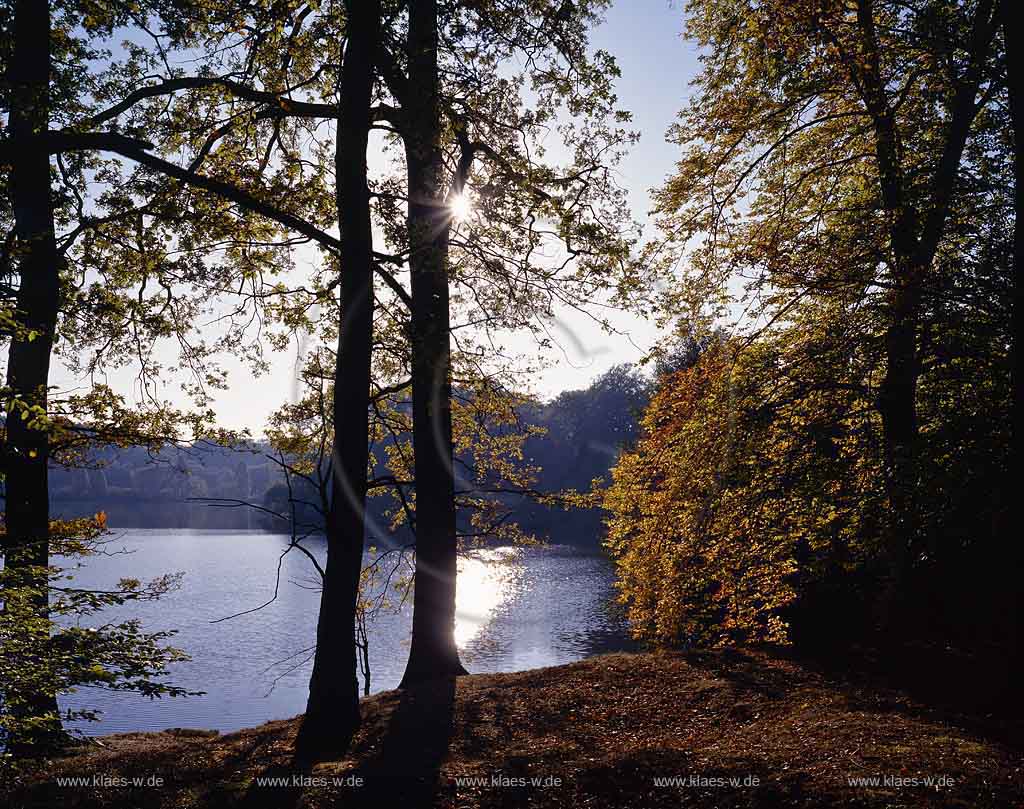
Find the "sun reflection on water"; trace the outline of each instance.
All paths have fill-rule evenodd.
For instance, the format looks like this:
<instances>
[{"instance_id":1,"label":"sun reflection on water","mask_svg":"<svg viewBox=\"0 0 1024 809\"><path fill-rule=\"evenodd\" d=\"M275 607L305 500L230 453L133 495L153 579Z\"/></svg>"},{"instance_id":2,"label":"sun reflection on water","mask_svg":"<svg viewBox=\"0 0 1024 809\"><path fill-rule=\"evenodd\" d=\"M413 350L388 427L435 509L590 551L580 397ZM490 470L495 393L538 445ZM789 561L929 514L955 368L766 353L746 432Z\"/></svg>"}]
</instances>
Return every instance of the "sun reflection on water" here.
<instances>
[{"instance_id":1,"label":"sun reflection on water","mask_svg":"<svg viewBox=\"0 0 1024 809\"><path fill-rule=\"evenodd\" d=\"M457 646L462 649L488 624L497 609L510 600L520 585L523 570L519 559L521 552L517 547L475 550L459 558L456 588L456 619L454 633Z\"/></svg>"}]
</instances>

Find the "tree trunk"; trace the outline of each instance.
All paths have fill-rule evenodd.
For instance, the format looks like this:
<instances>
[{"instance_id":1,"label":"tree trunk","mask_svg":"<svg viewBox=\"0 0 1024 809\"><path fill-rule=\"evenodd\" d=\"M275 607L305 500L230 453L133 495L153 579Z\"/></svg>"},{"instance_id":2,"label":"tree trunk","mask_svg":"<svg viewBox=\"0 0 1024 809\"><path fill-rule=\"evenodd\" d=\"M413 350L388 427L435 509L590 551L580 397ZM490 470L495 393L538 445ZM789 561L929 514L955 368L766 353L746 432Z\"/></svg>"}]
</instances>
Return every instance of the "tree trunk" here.
<instances>
[{"instance_id":1,"label":"tree trunk","mask_svg":"<svg viewBox=\"0 0 1024 809\"><path fill-rule=\"evenodd\" d=\"M1022 240L1021 211L1024 206L1024 190L1021 185L1022 167L1021 145L1024 138L1024 127L1021 116L1023 101L1019 81L1013 78L1019 75L1019 59L1011 42L1011 18L1010 3L1004 0L999 7L1007 59L1009 105L1013 134L1014 164L1014 206L1013 289L1011 365L1012 402L1011 423L1011 456L1013 460L1009 479L1004 483L1008 492L1012 487L1013 467L1018 468L1016 479L1020 481L1021 437L1021 414L1022 382L1019 343L1022 328L1021 317L1021 246ZM1015 644L1010 672L1011 682L1024 683L1024 589L1016 579ZM1013 544L1009 555L1010 569L1018 576L1024 568L1024 542L1012 539L1016 533L1015 504L1008 501L1003 504L1003 518L999 527L1003 541Z\"/></svg>"},{"instance_id":2,"label":"tree trunk","mask_svg":"<svg viewBox=\"0 0 1024 809\"><path fill-rule=\"evenodd\" d=\"M1021 185L1022 166L1021 145L1024 134L1024 124L1021 116L1024 103L1019 82L1013 79L1019 75L1019 58L1011 44L1010 2L1000 3L1004 42L1007 53L1007 73L1010 78L1008 90L1010 115L1013 135L1014 163L1014 206L1015 210L1013 260L1014 271L1013 284L1012 333L1014 337L1011 360L1013 408L1011 425L1016 458L1020 458L1022 378L1020 367L1019 336L1023 327L1021 320L1021 270L1022 232L1020 212L1024 202L1024 189Z\"/></svg>"},{"instance_id":3,"label":"tree trunk","mask_svg":"<svg viewBox=\"0 0 1024 809\"><path fill-rule=\"evenodd\" d=\"M860 76L865 104L872 121L883 206L888 215L893 256L893 287L889 300L889 322L885 333L886 369L878 402L883 424L888 499L892 514L885 546L889 575L880 600L884 622L892 627L897 601L909 573L920 521L916 493L919 481L916 397L920 367L917 344L923 286L942 237L962 155L978 108L975 102L995 28L993 0L982 0L975 11L970 44L971 64L950 102L948 131L932 183L930 207L920 212L908 197L899 132L882 73L872 0L857 0L857 18L861 37L862 61L855 69Z\"/></svg>"},{"instance_id":4,"label":"tree trunk","mask_svg":"<svg viewBox=\"0 0 1024 809\"><path fill-rule=\"evenodd\" d=\"M891 266L892 286L888 300L888 321L885 334L886 370L876 403L883 422L883 445L885 460L885 482L891 517L884 540L883 552L888 570L878 602L879 617L883 626L891 627L898 594L902 590L910 556L910 546L916 534L916 508L915 504L917 432L916 393L919 370L917 338L923 272L932 260L922 260L918 232L920 223L918 212L907 198L906 184L901 157L903 150L894 112L889 102L881 68L881 57L876 31L872 0L857 0L857 15L861 50L859 63L853 69L872 123L882 205L887 215L892 252Z\"/></svg>"},{"instance_id":5,"label":"tree trunk","mask_svg":"<svg viewBox=\"0 0 1024 809\"><path fill-rule=\"evenodd\" d=\"M1019 58L1010 43L1010 3L1002 2L1004 22L1003 28L1007 57L1008 73L1010 77L1009 90L1009 105L1013 130L1014 155L1015 211L1013 261L1014 266L1012 332L1015 336L1012 352L1012 372L1013 409L1012 424L1014 445L1017 449L1016 456L1020 460L1021 416L1022 378L1020 367L1019 337L1024 326L1021 321L1021 263L1022 243L1021 210L1024 205L1024 189L1021 184L1022 166L1021 145L1024 138L1024 125L1021 120L1023 102L1020 83L1012 78L1019 75Z\"/></svg>"},{"instance_id":6,"label":"tree trunk","mask_svg":"<svg viewBox=\"0 0 1024 809\"><path fill-rule=\"evenodd\" d=\"M457 549L450 392L449 298L447 268L450 216L445 203L437 43L438 12L436 0L414 0L410 3L408 45L409 78L405 140L408 181L408 230L410 241L412 365L416 498L416 558L412 639L410 653L401 688L432 679L467 673L460 663L454 637Z\"/></svg>"},{"instance_id":7,"label":"tree trunk","mask_svg":"<svg viewBox=\"0 0 1024 809\"><path fill-rule=\"evenodd\" d=\"M341 307L334 385L331 497L327 525L327 557L317 632L317 644L306 712L296 742L296 756L306 759L346 750L360 722L355 635L356 611L364 543L367 484L373 307L373 248L366 157L371 120L370 105L374 80L373 53L380 26L380 0L349 0L347 5L346 44L342 70L340 112L336 143L337 205L341 238Z\"/></svg>"},{"instance_id":8,"label":"tree trunk","mask_svg":"<svg viewBox=\"0 0 1024 809\"><path fill-rule=\"evenodd\" d=\"M44 572L30 569L49 565L48 436L45 428L29 426L34 417L24 412L26 407L46 409L49 366L59 303L59 260L55 240L49 159L44 137L49 121L50 20L48 3L37 0L17 0L13 23L13 52L7 75L12 146L16 155L11 167L10 192L14 214L19 285L17 296L17 320L24 331L12 336L9 351L7 379L5 468L6 532L4 539L5 564L10 571L27 567L25 581L38 589L37 610L42 615L48 615L48 580ZM25 695L25 714L34 717L53 715L36 740L45 745L47 736L61 733L55 693ZM31 753L34 740L10 740L14 753Z\"/></svg>"},{"instance_id":9,"label":"tree trunk","mask_svg":"<svg viewBox=\"0 0 1024 809\"><path fill-rule=\"evenodd\" d=\"M888 219L891 248L891 290L887 299L888 319L884 337L886 367L877 402L882 421L886 492L891 515L884 539L883 560L887 569L877 604L881 627L892 633L900 617L901 599L910 571L920 526L917 492L920 476L916 401L920 364L917 341L920 325L923 288L943 231L957 171L976 110L974 100L980 77L991 9L983 3L977 11L971 49L977 61L952 102L949 131L932 184L930 207L920 211L910 199L902 157L904 150L897 122L883 75L872 0L857 0L857 21L860 32L861 60L853 69L873 126L882 205Z\"/></svg>"},{"instance_id":10,"label":"tree trunk","mask_svg":"<svg viewBox=\"0 0 1024 809\"><path fill-rule=\"evenodd\" d=\"M890 302L890 321L885 335L886 367L879 398L879 409L882 420L887 496L892 513L887 542L889 577L881 604L884 622L891 626L900 607L899 598L909 571L911 553L917 532L917 459L918 425L916 409L917 384L920 371L917 344L920 302L920 274L910 269L903 271L896 280L897 285Z\"/></svg>"}]
</instances>

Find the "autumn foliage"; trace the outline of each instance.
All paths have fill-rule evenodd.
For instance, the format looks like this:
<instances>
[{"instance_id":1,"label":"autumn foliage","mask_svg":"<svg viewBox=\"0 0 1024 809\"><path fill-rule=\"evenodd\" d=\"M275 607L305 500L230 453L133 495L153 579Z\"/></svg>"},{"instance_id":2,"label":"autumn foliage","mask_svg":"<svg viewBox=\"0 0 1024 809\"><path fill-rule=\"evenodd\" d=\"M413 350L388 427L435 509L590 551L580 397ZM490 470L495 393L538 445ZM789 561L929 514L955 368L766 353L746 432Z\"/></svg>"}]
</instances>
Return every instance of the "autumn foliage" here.
<instances>
[{"instance_id":1,"label":"autumn foliage","mask_svg":"<svg viewBox=\"0 0 1024 809\"><path fill-rule=\"evenodd\" d=\"M687 34L700 49L703 68L670 136L681 148L676 171L655 196L662 239L653 240L646 257L674 278L661 302L667 318L702 334L723 328L730 336L661 382L643 422L643 437L620 460L604 502L610 514L608 545L618 565L621 595L638 636L663 643L790 642L813 636L845 642L872 632L889 640L967 647L1003 662L1021 629L1018 571L1011 425L1019 412L1013 312L1019 306L1014 156L1005 43L995 2L900 3L877 0L845 4L695 2L688 5Z\"/></svg>"},{"instance_id":2,"label":"autumn foliage","mask_svg":"<svg viewBox=\"0 0 1024 809\"><path fill-rule=\"evenodd\" d=\"M788 615L802 592L828 576L859 568L865 555L860 527L874 516L878 494L871 484L870 466L854 450L873 434L871 424L859 424L855 417L833 425L831 435L816 407L841 404L824 396L790 400L775 366L781 361L777 347L766 344L740 351L733 341L723 341L705 352L695 364L664 379L643 418L643 436L635 448L621 457L604 503L610 514L608 545L618 563L620 592L637 635L662 642L722 643L732 641L789 641Z\"/></svg>"}]
</instances>

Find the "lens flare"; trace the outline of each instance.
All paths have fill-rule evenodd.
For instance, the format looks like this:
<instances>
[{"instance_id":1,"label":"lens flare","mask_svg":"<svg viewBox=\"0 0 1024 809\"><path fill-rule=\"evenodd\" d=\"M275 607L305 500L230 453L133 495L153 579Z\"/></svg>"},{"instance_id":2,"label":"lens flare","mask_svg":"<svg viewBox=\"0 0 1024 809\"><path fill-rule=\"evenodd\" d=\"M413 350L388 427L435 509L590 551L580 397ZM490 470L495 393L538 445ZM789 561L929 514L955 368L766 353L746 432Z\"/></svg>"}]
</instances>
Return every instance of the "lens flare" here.
<instances>
[{"instance_id":1,"label":"lens flare","mask_svg":"<svg viewBox=\"0 0 1024 809\"><path fill-rule=\"evenodd\" d=\"M466 219L471 215L473 208L472 201L467 193L463 193L455 195L450 204L450 208L452 216L456 221L462 221Z\"/></svg>"}]
</instances>

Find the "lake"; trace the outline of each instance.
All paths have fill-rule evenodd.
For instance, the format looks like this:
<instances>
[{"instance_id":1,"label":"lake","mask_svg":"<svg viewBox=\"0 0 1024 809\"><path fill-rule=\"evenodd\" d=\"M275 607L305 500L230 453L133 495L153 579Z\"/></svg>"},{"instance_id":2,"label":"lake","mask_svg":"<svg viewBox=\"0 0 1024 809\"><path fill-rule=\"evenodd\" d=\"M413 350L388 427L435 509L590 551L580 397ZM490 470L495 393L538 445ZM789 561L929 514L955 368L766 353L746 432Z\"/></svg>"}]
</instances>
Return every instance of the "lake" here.
<instances>
[{"instance_id":1,"label":"lake","mask_svg":"<svg viewBox=\"0 0 1024 809\"><path fill-rule=\"evenodd\" d=\"M61 699L62 708L85 706L103 711L102 721L76 725L88 735L179 727L206 728L229 731L299 714L305 707L319 600L315 568L307 557L295 549L281 557L290 539L285 535L240 531L121 529L107 550L125 552L91 558L74 576L77 586L103 588L126 576L145 579L180 571L185 574L181 587L155 602L137 603L92 618L139 618L147 631L178 630L171 643L187 652L192 660L172 666L171 683L206 694L197 697L151 700L138 695L87 689ZM463 663L471 673L502 672L562 664L605 652L634 648L624 621L611 605L613 572L606 557L562 544L539 547L499 547L469 552L459 563L456 636ZM411 596L404 605L393 591L388 591L391 604L369 620L371 692L394 688L400 680L407 659L411 620ZM322 564L326 548L322 538L303 543ZM278 560L281 578L274 597ZM268 603L259 610L221 620ZM409 572L399 567L394 576Z\"/></svg>"}]
</instances>

